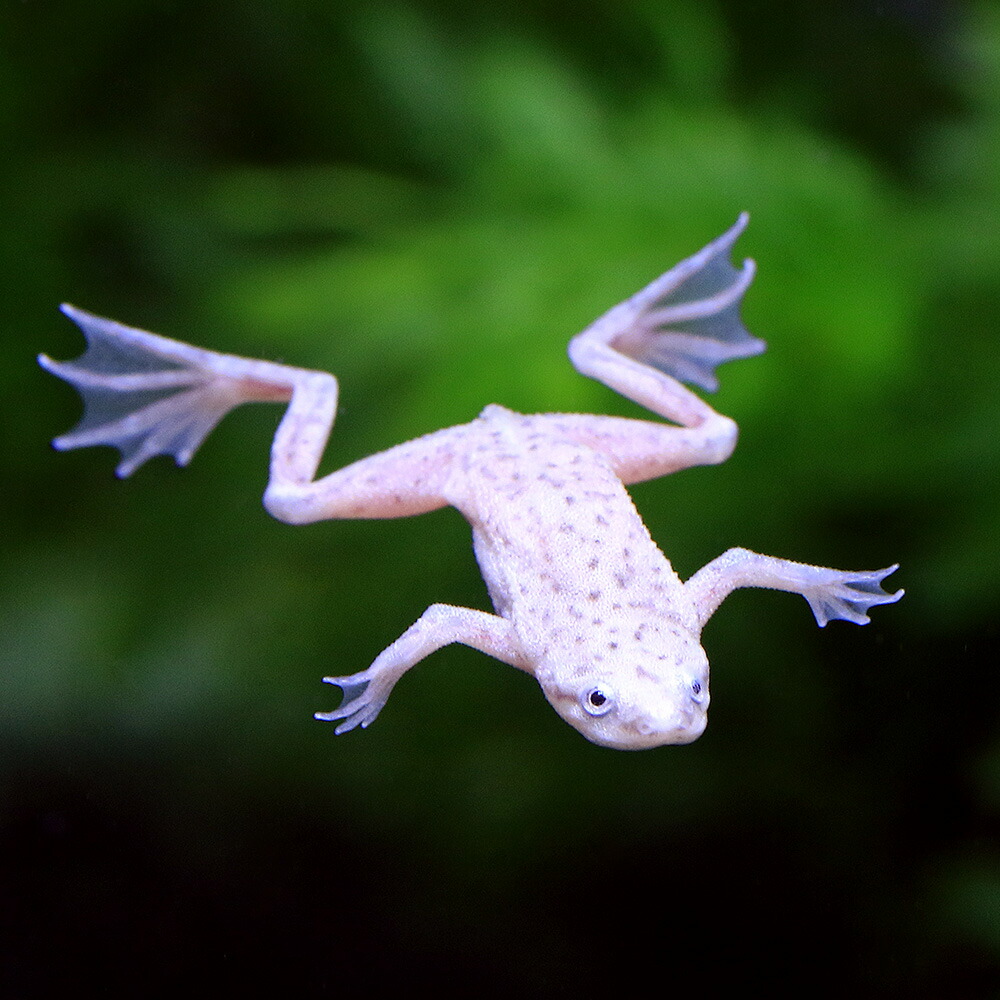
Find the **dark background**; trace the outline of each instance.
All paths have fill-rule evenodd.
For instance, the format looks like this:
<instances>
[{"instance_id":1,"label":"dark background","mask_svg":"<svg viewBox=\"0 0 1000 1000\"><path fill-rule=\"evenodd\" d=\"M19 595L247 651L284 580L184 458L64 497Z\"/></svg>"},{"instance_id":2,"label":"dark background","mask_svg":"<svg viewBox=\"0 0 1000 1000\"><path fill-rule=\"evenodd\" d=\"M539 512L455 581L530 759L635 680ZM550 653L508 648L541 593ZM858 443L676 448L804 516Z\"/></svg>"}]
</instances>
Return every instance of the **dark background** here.
<instances>
[{"instance_id":1,"label":"dark background","mask_svg":"<svg viewBox=\"0 0 1000 1000\"><path fill-rule=\"evenodd\" d=\"M447 995L583 995L783 988L813 996L989 996L1000 983L1000 679L996 664L1000 540L997 303L1000 298L1000 14L991 2L828 2L526 3L114 2L27 1L0 5L0 245L4 475L0 617L0 995L18 998L79 995L380 995L417 985ZM488 607L463 520L451 509L408 521L280 526L259 507L276 408L231 416L181 475L163 458L118 484L109 450L54 454L45 443L77 420L76 395L33 365L36 351L72 358L83 341L55 309L62 300L194 343L336 372L343 405L324 469L476 414L484 404L639 415L635 406L572 372L564 343L590 320L726 228L743 208L753 219L737 249L760 265L743 314L769 353L724 367L715 406L740 421L741 444L731 461L635 488L648 527L684 577L732 544L824 565L869 569L899 561L907 597L861 629L839 622L820 632L801 598L749 590L730 597L704 634L714 669L711 725L696 745L631 754L592 747L554 715L531 679L463 647L446 648L405 678L373 729L340 738L310 717L337 699L319 678L361 669L434 600Z\"/></svg>"}]
</instances>

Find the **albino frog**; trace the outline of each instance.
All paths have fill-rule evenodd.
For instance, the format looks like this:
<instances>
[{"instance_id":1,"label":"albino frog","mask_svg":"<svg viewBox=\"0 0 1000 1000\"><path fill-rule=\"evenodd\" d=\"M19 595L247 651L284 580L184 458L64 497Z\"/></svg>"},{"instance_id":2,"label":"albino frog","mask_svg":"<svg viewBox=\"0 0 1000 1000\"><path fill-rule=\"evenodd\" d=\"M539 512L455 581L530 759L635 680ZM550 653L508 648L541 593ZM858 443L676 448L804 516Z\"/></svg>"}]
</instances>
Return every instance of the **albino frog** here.
<instances>
[{"instance_id":1,"label":"albino frog","mask_svg":"<svg viewBox=\"0 0 1000 1000\"><path fill-rule=\"evenodd\" d=\"M64 304L61 310L81 328L89 344L83 356L69 363L39 357L42 366L79 389L86 411L78 427L53 442L57 449L109 444L123 453L116 474L125 478L155 454L169 454L184 466L227 411L244 402L289 402L273 443L264 506L276 518L296 525L325 519L402 517L454 505L471 524L474 548L495 613L435 603L366 669L349 676L324 678L344 692L340 706L315 718L338 722L337 734L372 724L401 676L427 655L452 642L463 643L533 675L556 711L592 742L614 748L637 749L694 741L706 728L710 666L699 641L702 628L731 590L753 586L797 592L807 599L820 626L838 618L864 625L869 607L899 600L880 585L897 568L855 572L816 567L733 548L682 582L651 538L624 486L688 468L725 461L735 447L737 427L681 384L682 380L714 391L716 364L757 354L766 346L747 332L739 319L739 304L755 273L751 260L738 269L729 262L729 250L748 222L744 213L729 231L600 318L570 342L569 355L576 368L673 423L555 412L528 416L491 404L472 422L428 434L313 480L334 421L339 383L329 374L212 352L115 323Z\"/></svg>"}]
</instances>

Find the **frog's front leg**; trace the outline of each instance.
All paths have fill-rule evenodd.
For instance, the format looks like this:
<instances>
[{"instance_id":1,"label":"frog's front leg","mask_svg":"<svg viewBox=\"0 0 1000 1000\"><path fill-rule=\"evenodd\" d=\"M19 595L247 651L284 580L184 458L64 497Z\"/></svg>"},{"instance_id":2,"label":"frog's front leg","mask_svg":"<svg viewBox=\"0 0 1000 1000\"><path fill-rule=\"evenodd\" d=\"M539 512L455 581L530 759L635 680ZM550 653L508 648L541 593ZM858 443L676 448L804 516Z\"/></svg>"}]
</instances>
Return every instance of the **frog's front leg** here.
<instances>
[{"instance_id":1,"label":"frog's front leg","mask_svg":"<svg viewBox=\"0 0 1000 1000\"><path fill-rule=\"evenodd\" d=\"M692 576L684 586L697 612L699 627L703 626L726 597L736 588L753 587L776 589L801 594L808 602L821 628L834 618L861 624L869 623L868 610L873 606L898 601L905 591L887 593L881 586L884 579L899 567L895 566L875 571L845 571L814 566L758 554L742 548L733 548L724 553Z\"/></svg>"},{"instance_id":2,"label":"frog's front leg","mask_svg":"<svg viewBox=\"0 0 1000 1000\"><path fill-rule=\"evenodd\" d=\"M439 648L455 642L462 643L530 673L533 669L523 653L512 625L504 618L481 611L435 603L405 632L376 658L369 668L353 675L341 677L326 677L323 681L340 687L344 693L341 703L334 711L316 713L315 718L322 721L341 721L335 731L338 736L359 726L364 728L372 723L386 702L395 684L407 670Z\"/></svg>"}]
</instances>

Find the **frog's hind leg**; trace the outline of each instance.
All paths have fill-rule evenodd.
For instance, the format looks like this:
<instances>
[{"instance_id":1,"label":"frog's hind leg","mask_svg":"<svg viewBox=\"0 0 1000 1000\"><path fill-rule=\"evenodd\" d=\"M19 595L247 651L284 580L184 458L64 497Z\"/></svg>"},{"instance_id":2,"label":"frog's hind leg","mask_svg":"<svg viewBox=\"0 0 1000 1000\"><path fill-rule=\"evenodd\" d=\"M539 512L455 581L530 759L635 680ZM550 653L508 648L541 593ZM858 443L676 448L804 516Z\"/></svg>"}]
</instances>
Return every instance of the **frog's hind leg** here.
<instances>
[{"instance_id":1,"label":"frog's hind leg","mask_svg":"<svg viewBox=\"0 0 1000 1000\"><path fill-rule=\"evenodd\" d=\"M431 466L440 453L410 443L339 470L319 481L313 481L336 414L338 381L330 374L215 352L123 325L67 305L63 312L81 328L88 342L84 354L70 362L56 362L43 355L38 360L44 368L73 385L82 395L85 413L78 425L52 443L60 450L108 444L122 451L116 474L125 478L158 453L173 456L178 465L186 465L215 426L233 407L250 402L289 403L274 439L265 504L274 516L297 524L335 517L396 517L445 506Z\"/></svg>"},{"instance_id":2,"label":"frog's hind leg","mask_svg":"<svg viewBox=\"0 0 1000 1000\"><path fill-rule=\"evenodd\" d=\"M616 306L571 341L568 352L576 369L686 429L681 435L676 428L649 429L639 436L631 432L618 442L609 424L605 429L606 450L625 481L649 478L686 466L722 462L731 452L736 440L736 426L680 383L687 382L712 391L718 386L714 368L724 361L755 355L765 349L764 342L748 334L739 317L740 302L754 275L754 262L746 260L739 270L729 262L730 249L748 222L744 213L726 233L624 302Z\"/></svg>"}]
</instances>

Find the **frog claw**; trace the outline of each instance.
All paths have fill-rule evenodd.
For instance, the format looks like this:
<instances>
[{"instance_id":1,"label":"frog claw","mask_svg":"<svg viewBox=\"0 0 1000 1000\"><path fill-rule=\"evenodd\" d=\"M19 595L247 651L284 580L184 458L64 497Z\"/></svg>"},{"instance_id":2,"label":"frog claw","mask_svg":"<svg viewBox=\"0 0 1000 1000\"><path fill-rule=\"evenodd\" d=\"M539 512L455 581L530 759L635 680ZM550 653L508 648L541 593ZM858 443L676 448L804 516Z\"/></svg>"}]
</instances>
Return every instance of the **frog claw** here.
<instances>
[{"instance_id":1,"label":"frog claw","mask_svg":"<svg viewBox=\"0 0 1000 1000\"><path fill-rule=\"evenodd\" d=\"M359 726L365 728L373 722L387 701L391 689L381 694L371 690L371 679L364 670L359 674L342 677L325 677L322 681L342 688L343 696L340 705L332 711L314 713L314 718L320 721L334 721L342 720L335 730L335 735L341 735L350 731Z\"/></svg>"},{"instance_id":2,"label":"frog claw","mask_svg":"<svg viewBox=\"0 0 1000 1000\"><path fill-rule=\"evenodd\" d=\"M884 579L898 568L896 564L883 570L853 572L827 571L835 575L830 579L816 586L803 589L802 594L808 602L820 627L824 627L831 620L839 619L861 625L869 623L868 610L873 606L897 602L905 594L902 589L892 593L885 591L881 585Z\"/></svg>"}]
</instances>

